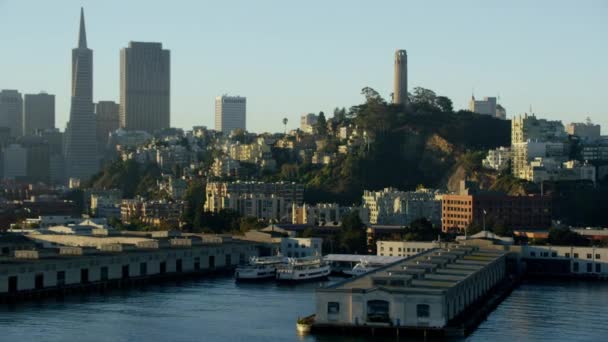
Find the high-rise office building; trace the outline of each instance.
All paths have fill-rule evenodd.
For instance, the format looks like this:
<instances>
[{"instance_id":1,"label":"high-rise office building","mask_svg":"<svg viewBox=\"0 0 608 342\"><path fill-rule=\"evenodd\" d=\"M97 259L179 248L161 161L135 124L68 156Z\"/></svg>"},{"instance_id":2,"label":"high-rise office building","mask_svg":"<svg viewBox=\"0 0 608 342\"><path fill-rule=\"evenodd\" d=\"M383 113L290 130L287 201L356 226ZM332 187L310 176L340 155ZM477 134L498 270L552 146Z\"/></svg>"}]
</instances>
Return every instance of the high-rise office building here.
<instances>
[{"instance_id":1,"label":"high-rise office building","mask_svg":"<svg viewBox=\"0 0 608 342\"><path fill-rule=\"evenodd\" d=\"M407 71L407 55L406 50L398 50L395 52L394 81L393 103L400 105L407 105L408 103Z\"/></svg>"},{"instance_id":2,"label":"high-rise office building","mask_svg":"<svg viewBox=\"0 0 608 342\"><path fill-rule=\"evenodd\" d=\"M10 137L18 137L23 135L23 102L22 95L16 90L2 90L0 93L0 127L8 127L10 130Z\"/></svg>"},{"instance_id":3,"label":"high-rise office building","mask_svg":"<svg viewBox=\"0 0 608 342\"><path fill-rule=\"evenodd\" d=\"M170 51L162 48L162 43L130 42L128 47L121 50L120 55L120 126L128 130L142 130L150 133L170 127Z\"/></svg>"},{"instance_id":4,"label":"high-rise office building","mask_svg":"<svg viewBox=\"0 0 608 342\"><path fill-rule=\"evenodd\" d=\"M92 50L87 47L84 14L81 8L80 25L78 47L72 50L72 89L70 119L66 127L65 142L65 150L66 174L67 178L75 178L85 181L99 170L99 162L96 135L96 120L94 112L93 95L93 57Z\"/></svg>"},{"instance_id":5,"label":"high-rise office building","mask_svg":"<svg viewBox=\"0 0 608 342\"><path fill-rule=\"evenodd\" d=\"M220 131L225 134L228 134L237 129L246 130L246 97L224 95L216 97L215 104L215 130Z\"/></svg>"},{"instance_id":6,"label":"high-rise office building","mask_svg":"<svg viewBox=\"0 0 608 342\"><path fill-rule=\"evenodd\" d=\"M37 130L54 129L55 127L55 97L56 96L42 92L38 94L26 94L24 101L24 117L23 121L24 127L24 135L33 135Z\"/></svg>"},{"instance_id":7,"label":"high-rise office building","mask_svg":"<svg viewBox=\"0 0 608 342\"><path fill-rule=\"evenodd\" d=\"M97 121L97 136L99 147L103 147L107 144L109 137L110 133L116 130L120 127L119 121L119 106L116 102L110 101L99 101L95 106L96 117Z\"/></svg>"}]
</instances>

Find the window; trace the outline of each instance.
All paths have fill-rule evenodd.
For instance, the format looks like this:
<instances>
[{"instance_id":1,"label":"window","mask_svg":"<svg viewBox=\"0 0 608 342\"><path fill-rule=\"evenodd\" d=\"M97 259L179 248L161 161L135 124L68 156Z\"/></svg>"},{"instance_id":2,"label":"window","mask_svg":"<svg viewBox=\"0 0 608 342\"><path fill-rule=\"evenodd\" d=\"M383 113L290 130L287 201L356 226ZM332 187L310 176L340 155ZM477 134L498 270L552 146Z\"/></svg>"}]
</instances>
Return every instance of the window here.
<instances>
[{"instance_id":1,"label":"window","mask_svg":"<svg viewBox=\"0 0 608 342\"><path fill-rule=\"evenodd\" d=\"M328 302L327 307L327 312L330 316L331 315L339 314L340 310L340 306L339 302Z\"/></svg>"},{"instance_id":2,"label":"window","mask_svg":"<svg viewBox=\"0 0 608 342\"><path fill-rule=\"evenodd\" d=\"M601 273L601 265L600 263L596 263L595 266L595 272L597 273Z\"/></svg>"},{"instance_id":3,"label":"window","mask_svg":"<svg viewBox=\"0 0 608 342\"><path fill-rule=\"evenodd\" d=\"M393 251L393 247L390 247L389 250L391 253Z\"/></svg>"},{"instance_id":4,"label":"window","mask_svg":"<svg viewBox=\"0 0 608 342\"><path fill-rule=\"evenodd\" d=\"M587 272L592 272L592 263L588 263L587 262L586 267Z\"/></svg>"},{"instance_id":5,"label":"window","mask_svg":"<svg viewBox=\"0 0 608 342\"><path fill-rule=\"evenodd\" d=\"M590 253L587 254L587 259L592 259L592 254Z\"/></svg>"},{"instance_id":6,"label":"window","mask_svg":"<svg viewBox=\"0 0 608 342\"><path fill-rule=\"evenodd\" d=\"M595 259L601 259L601 258L600 254L596 254L595 257Z\"/></svg>"},{"instance_id":7,"label":"window","mask_svg":"<svg viewBox=\"0 0 608 342\"><path fill-rule=\"evenodd\" d=\"M531 251L530 254L531 257L535 257L536 255L537 254L533 251Z\"/></svg>"},{"instance_id":8,"label":"window","mask_svg":"<svg viewBox=\"0 0 608 342\"><path fill-rule=\"evenodd\" d=\"M389 302L382 300L371 300L367 302L367 322L390 322L389 313Z\"/></svg>"},{"instance_id":9,"label":"window","mask_svg":"<svg viewBox=\"0 0 608 342\"><path fill-rule=\"evenodd\" d=\"M57 274L57 286L61 286L65 285L65 275L66 277L65 271L58 271Z\"/></svg>"},{"instance_id":10,"label":"window","mask_svg":"<svg viewBox=\"0 0 608 342\"><path fill-rule=\"evenodd\" d=\"M565 253L565 257L568 258L570 257L570 253Z\"/></svg>"},{"instance_id":11,"label":"window","mask_svg":"<svg viewBox=\"0 0 608 342\"><path fill-rule=\"evenodd\" d=\"M574 258L579 258L579 254L578 253L574 253Z\"/></svg>"},{"instance_id":12,"label":"window","mask_svg":"<svg viewBox=\"0 0 608 342\"><path fill-rule=\"evenodd\" d=\"M573 272L579 272L579 263L577 262L576 261L573 265Z\"/></svg>"},{"instance_id":13,"label":"window","mask_svg":"<svg viewBox=\"0 0 608 342\"><path fill-rule=\"evenodd\" d=\"M557 252L552 252L552 257L557 257Z\"/></svg>"},{"instance_id":14,"label":"window","mask_svg":"<svg viewBox=\"0 0 608 342\"><path fill-rule=\"evenodd\" d=\"M426 318L430 317L430 306L427 304L418 304L417 307L417 317L420 318Z\"/></svg>"}]
</instances>

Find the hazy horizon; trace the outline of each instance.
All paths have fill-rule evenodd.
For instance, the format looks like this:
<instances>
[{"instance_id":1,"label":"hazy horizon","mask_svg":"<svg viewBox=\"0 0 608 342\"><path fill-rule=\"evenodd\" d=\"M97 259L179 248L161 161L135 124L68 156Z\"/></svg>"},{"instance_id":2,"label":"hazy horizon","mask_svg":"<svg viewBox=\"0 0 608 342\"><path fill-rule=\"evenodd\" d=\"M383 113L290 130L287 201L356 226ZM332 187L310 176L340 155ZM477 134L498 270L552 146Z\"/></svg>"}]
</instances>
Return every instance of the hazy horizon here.
<instances>
[{"instance_id":1,"label":"hazy horizon","mask_svg":"<svg viewBox=\"0 0 608 342\"><path fill-rule=\"evenodd\" d=\"M225 93L247 97L247 129L256 132L283 132L282 117L289 118L288 128L297 128L302 113L325 111L330 116L334 107L348 107L362 102L361 89L367 86L374 88L387 99L392 91L393 59L395 49L407 49L408 55L409 91L420 85L452 98L455 109L466 109L473 90L477 98L499 95L509 117L532 110L540 117L568 122L583 122L587 117L607 128L604 101L608 71L605 61L608 48L603 42L608 31L608 2L597 0L581 4L562 1L510 2L508 7L497 1L482 1L415 3L408 1L381 1L374 3L360 1L289 3L278 1L191 2L167 3L65 0L59 3L24 0L0 0L0 28L7 38L0 65L0 89L18 89L22 94L43 91L56 95L56 126L63 130L69 114L71 53L77 42L80 7L84 6L89 47L94 50L94 100L119 100L119 51L131 41L157 41L171 51L171 127L187 128L200 124L214 128L214 97Z\"/></svg>"}]
</instances>

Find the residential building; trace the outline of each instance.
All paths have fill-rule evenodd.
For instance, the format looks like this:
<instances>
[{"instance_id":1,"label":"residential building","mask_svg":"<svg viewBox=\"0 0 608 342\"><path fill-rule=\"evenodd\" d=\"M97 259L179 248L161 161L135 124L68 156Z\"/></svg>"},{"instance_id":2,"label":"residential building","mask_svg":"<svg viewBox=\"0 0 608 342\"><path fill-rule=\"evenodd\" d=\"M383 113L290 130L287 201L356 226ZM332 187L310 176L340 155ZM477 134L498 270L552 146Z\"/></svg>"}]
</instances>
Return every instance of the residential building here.
<instances>
[{"instance_id":1,"label":"residential building","mask_svg":"<svg viewBox=\"0 0 608 342\"><path fill-rule=\"evenodd\" d=\"M93 102L93 52L87 46L84 16L83 10L81 9L79 38L78 47L72 50L72 87L70 116L65 135L65 148L66 178L72 178L86 180L98 171L99 167L96 133L96 121Z\"/></svg>"},{"instance_id":2,"label":"residential building","mask_svg":"<svg viewBox=\"0 0 608 342\"><path fill-rule=\"evenodd\" d=\"M468 183L462 181L458 194L444 194L442 200L442 228L444 232L454 231L465 232L468 227L473 224L481 225L488 223L500 224L513 229L545 229L550 227L552 214L552 200L550 196L537 195L511 196L496 192L480 191L467 187Z\"/></svg>"},{"instance_id":3,"label":"residential building","mask_svg":"<svg viewBox=\"0 0 608 342\"><path fill-rule=\"evenodd\" d=\"M0 90L0 127L8 127L10 130L10 137L18 137L23 135L23 99L21 93L16 90Z\"/></svg>"},{"instance_id":4,"label":"residential building","mask_svg":"<svg viewBox=\"0 0 608 342\"><path fill-rule=\"evenodd\" d=\"M313 134L315 129L316 124L319 116L313 113L308 113L310 114L303 114L301 115L300 124L300 128L303 132L311 134Z\"/></svg>"},{"instance_id":5,"label":"residential building","mask_svg":"<svg viewBox=\"0 0 608 342\"><path fill-rule=\"evenodd\" d=\"M404 192L393 188L386 188L380 191L371 191L365 190L362 198L363 208L369 209L370 223L374 225L408 225L417 219L424 218L435 224L439 224L441 219L441 192L430 189L422 189Z\"/></svg>"},{"instance_id":6,"label":"residential building","mask_svg":"<svg viewBox=\"0 0 608 342\"><path fill-rule=\"evenodd\" d=\"M507 169L511 160L511 155L512 155L510 147L500 147L495 149L489 150L487 155L482 162L483 168L491 169L499 172Z\"/></svg>"},{"instance_id":7,"label":"residential building","mask_svg":"<svg viewBox=\"0 0 608 342\"><path fill-rule=\"evenodd\" d=\"M109 133L116 131L120 127L119 112L119 104L113 101L99 101L95 106L96 117L97 121L97 138L100 149L106 148L109 140Z\"/></svg>"},{"instance_id":8,"label":"residential building","mask_svg":"<svg viewBox=\"0 0 608 342\"><path fill-rule=\"evenodd\" d=\"M407 106L408 102L408 81L407 58L407 54L406 50L398 50L395 52L394 69L394 75L393 98L393 103L398 105Z\"/></svg>"},{"instance_id":9,"label":"residential building","mask_svg":"<svg viewBox=\"0 0 608 342\"><path fill-rule=\"evenodd\" d=\"M144 224L157 227L161 227L166 226L174 228L179 228L183 224L182 220L182 216L187 207L186 201L167 201L163 200L151 201L147 201L140 198L134 199L123 199L121 203L121 220L126 223L135 219L139 220Z\"/></svg>"},{"instance_id":10,"label":"residential building","mask_svg":"<svg viewBox=\"0 0 608 342\"><path fill-rule=\"evenodd\" d=\"M286 222L291 222L291 210L293 204L301 205L303 202L303 187L301 184L281 182L275 183L251 182L238 182L209 182L206 186L206 199L204 209L205 211L218 212L223 209L229 209L237 211L242 215L266 219L271 219Z\"/></svg>"},{"instance_id":11,"label":"residential building","mask_svg":"<svg viewBox=\"0 0 608 342\"><path fill-rule=\"evenodd\" d=\"M579 137L582 141L587 142L593 142L600 139L600 125L594 124L589 120L584 123L571 123L566 126L566 132L570 135Z\"/></svg>"},{"instance_id":12,"label":"residential building","mask_svg":"<svg viewBox=\"0 0 608 342\"><path fill-rule=\"evenodd\" d=\"M369 223L369 210L365 208L350 206L341 206L336 203L318 203L314 205L305 204L299 205L294 203L292 206L292 224L303 224L326 225L339 225L344 217L354 212L357 212L363 224Z\"/></svg>"},{"instance_id":13,"label":"residential building","mask_svg":"<svg viewBox=\"0 0 608 342\"><path fill-rule=\"evenodd\" d=\"M23 122L24 126L23 130L25 135L30 135L34 134L39 130L50 130L55 129L55 95L53 95L42 92L38 94L26 94L24 98L24 115Z\"/></svg>"},{"instance_id":14,"label":"residential building","mask_svg":"<svg viewBox=\"0 0 608 342\"><path fill-rule=\"evenodd\" d=\"M128 130L139 130L153 133L170 127L170 51L163 48L161 43L141 42L130 42L128 47L120 51L120 126Z\"/></svg>"},{"instance_id":15,"label":"residential building","mask_svg":"<svg viewBox=\"0 0 608 342\"><path fill-rule=\"evenodd\" d=\"M323 238L304 238L287 237L281 238L280 251L281 255L288 257L300 258L318 255L322 257L322 250Z\"/></svg>"},{"instance_id":16,"label":"residential building","mask_svg":"<svg viewBox=\"0 0 608 342\"><path fill-rule=\"evenodd\" d=\"M222 95L215 98L215 130L227 135L237 129L240 129L246 131L246 97Z\"/></svg>"},{"instance_id":17,"label":"residential building","mask_svg":"<svg viewBox=\"0 0 608 342\"><path fill-rule=\"evenodd\" d=\"M522 143L529 141L539 141L562 142L568 137L561 121L551 121L544 119L539 119L532 115L524 114L524 116L519 115L512 119L511 144Z\"/></svg>"},{"instance_id":18,"label":"residential building","mask_svg":"<svg viewBox=\"0 0 608 342\"><path fill-rule=\"evenodd\" d=\"M213 176L218 177L236 177L239 173L240 166L240 162L228 156L221 157L215 158L214 162L211 168L211 172Z\"/></svg>"},{"instance_id":19,"label":"residential building","mask_svg":"<svg viewBox=\"0 0 608 342\"><path fill-rule=\"evenodd\" d=\"M528 140L530 141L512 143L512 172L513 176L518 178L532 181L532 171L533 167L530 163L537 158L542 158L546 160L554 161L556 165L567 160L567 147L564 143L560 142L534 141Z\"/></svg>"}]
</instances>

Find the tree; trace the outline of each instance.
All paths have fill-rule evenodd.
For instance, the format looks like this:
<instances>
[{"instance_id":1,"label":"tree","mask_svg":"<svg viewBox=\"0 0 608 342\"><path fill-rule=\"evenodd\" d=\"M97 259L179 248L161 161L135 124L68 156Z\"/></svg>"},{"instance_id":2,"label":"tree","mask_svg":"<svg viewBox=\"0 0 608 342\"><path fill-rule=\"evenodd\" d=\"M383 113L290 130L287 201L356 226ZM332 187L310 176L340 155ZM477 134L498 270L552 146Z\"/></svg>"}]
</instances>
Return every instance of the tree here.
<instances>
[{"instance_id":1,"label":"tree","mask_svg":"<svg viewBox=\"0 0 608 342\"><path fill-rule=\"evenodd\" d=\"M435 103L440 110L441 112L445 112L448 113L453 112L453 105L452 100L447 97L443 96L439 96L435 98Z\"/></svg>"},{"instance_id":2,"label":"tree","mask_svg":"<svg viewBox=\"0 0 608 342\"><path fill-rule=\"evenodd\" d=\"M357 211L353 211L345 216L342 221L341 227L341 231L338 235L338 248L342 253L359 254L365 254L367 249L367 245L365 227L361 220Z\"/></svg>"},{"instance_id":3,"label":"tree","mask_svg":"<svg viewBox=\"0 0 608 342\"><path fill-rule=\"evenodd\" d=\"M288 118L283 118L282 122L284 126L284 134L286 134L286 127L288 122Z\"/></svg>"},{"instance_id":4,"label":"tree","mask_svg":"<svg viewBox=\"0 0 608 342\"><path fill-rule=\"evenodd\" d=\"M327 120L326 120L324 112L321 111L318 116L317 121L315 124L315 133L321 136L326 136L327 134Z\"/></svg>"},{"instance_id":5,"label":"tree","mask_svg":"<svg viewBox=\"0 0 608 342\"><path fill-rule=\"evenodd\" d=\"M552 245L571 246L587 246L591 243L586 238L579 234L573 231L568 228L549 228L549 233L547 241Z\"/></svg>"}]
</instances>

